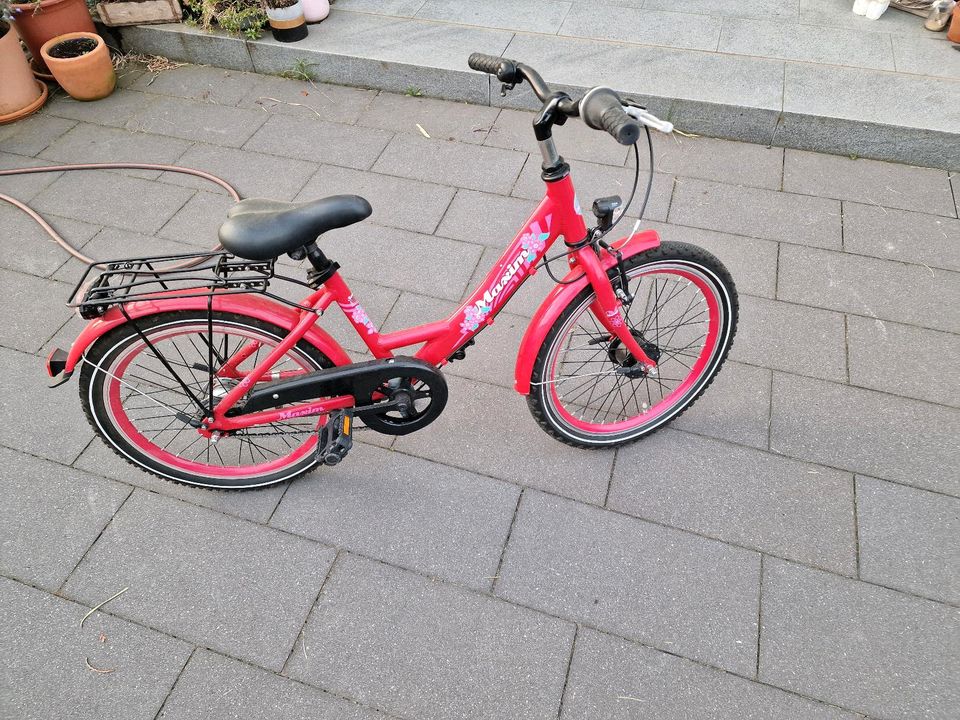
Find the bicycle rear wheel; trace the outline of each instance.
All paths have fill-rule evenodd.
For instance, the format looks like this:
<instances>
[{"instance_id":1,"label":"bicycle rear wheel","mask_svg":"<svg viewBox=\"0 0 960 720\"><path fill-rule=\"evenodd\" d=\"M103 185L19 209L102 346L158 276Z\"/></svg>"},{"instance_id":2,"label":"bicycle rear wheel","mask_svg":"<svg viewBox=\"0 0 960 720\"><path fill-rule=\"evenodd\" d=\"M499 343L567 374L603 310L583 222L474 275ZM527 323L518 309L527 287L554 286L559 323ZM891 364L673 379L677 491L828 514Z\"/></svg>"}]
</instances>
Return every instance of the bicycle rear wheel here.
<instances>
[{"instance_id":1,"label":"bicycle rear wheel","mask_svg":"<svg viewBox=\"0 0 960 720\"><path fill-rule=\"evenodd\" d=\"M625 313L625 322L645 352L658 363L655 374L646 372L614 336L599 323L590 308L597 298L589 285L570 302L549 330L533 366L528 404L535 419L551 436L577 447L608 447L628 443L656 431L691 406L710 384L727 356L737 329L738 307L736 288L726 268L716 258L698 247L681 243L665 242L658 248L625 260L630 292L636 297Z\"/></svg>"},{"instance_id":2,"label":"bicycle rear wheel","mask_svg":"<svg viewBox=\"0 0 960 720\"><path fill-rule=\"evenodd\" d=\"M316 465L318 417L295 418L239 431L213 442L188 423L202 414L196 400L206 401L212 388L215 403L279 343L289 331L256 319L231 313L214 312L210 324L206 312L167 312L146 317L117 327L98 340L85 355L78 385L84 410L93 428L122 458L162 478L186 484L217 489L241 489L268 486L297 477ZM272 372L308 372L334 365L329 358L313 346L301 340L272 368ZM216 374L229 359L250 353L227 378ZM159 356L180 378L174 377ZM208 365L212 354L215 367Z\"/></svg>"}]
</instances>

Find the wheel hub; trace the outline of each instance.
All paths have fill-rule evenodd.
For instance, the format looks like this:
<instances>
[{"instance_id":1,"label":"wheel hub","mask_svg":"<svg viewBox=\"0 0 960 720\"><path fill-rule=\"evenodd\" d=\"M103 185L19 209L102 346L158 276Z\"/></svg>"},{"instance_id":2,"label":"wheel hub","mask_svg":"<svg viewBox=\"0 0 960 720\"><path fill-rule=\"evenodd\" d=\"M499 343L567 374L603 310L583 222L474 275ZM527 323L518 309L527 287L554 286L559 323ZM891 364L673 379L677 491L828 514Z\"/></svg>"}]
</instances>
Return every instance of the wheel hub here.
<instances>
[{"instance_id":1,"label":"wheel hub","mask_svg":"<svg viewBox=\"0 0 960 720\"><path fill-rule=\"evenodd\" d=\"M619 338L615 337L608 344L607 353L610 361L620 369L622 374L629 378L634 379L646 377L648 371L645 365L640 364L630 351L623 344ZM645 339L640 331L631 328L631 334L649 358L654 362L659 362L662 352L657 345Z\"/></svg>"}]
</instances>

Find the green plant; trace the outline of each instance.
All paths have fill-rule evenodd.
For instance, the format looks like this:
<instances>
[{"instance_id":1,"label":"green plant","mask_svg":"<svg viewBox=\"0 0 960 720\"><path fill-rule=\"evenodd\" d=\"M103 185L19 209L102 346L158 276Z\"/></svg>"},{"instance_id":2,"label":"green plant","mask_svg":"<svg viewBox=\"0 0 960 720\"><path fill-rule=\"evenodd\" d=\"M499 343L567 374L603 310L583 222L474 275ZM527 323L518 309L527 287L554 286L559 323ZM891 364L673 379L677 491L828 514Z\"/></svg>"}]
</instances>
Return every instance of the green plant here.
<instances>
[{"instance_id":1,"label":"green plant","mask_svg":"<svg viewBox=\"0 0 960 720\"><path fill-rule=\"evenodd\" d=\"M409 86L404 90L404 95L412 97L419 97L423 96L423 92L420 88Z\"/></svg>"},{"instance_id":2,"label":"green plant","mask_svg":"<svg viewBox=\"0 0 960 720\"><path fill-rule=\"evenodd\" d=\"M279 76L284 78L300 80L311 82L316 79L310 67L316 63L308 63L304 58L297 58L290 68L279 73Z\"/></svg>"},{"instance_id":3,"label":"green plant","mask_svg":"<svg viewBox=\"0 0 960 720\"><path fill-rule=\"evenodd\" d=\"M241 36L251 39L259 39L267 22L266 13L260 0L183 0L186 22L208 32L215 26L235 36Z\"/></svg>"}]
</instances>

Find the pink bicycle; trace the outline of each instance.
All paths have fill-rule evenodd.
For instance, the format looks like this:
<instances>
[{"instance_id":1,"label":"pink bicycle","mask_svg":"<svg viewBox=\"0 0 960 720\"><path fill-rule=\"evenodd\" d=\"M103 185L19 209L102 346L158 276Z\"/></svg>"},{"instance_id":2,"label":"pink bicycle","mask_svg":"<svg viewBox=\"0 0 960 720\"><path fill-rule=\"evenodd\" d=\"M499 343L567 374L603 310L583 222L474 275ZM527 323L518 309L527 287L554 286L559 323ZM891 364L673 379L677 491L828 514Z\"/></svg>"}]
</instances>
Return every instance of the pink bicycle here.
<instances>
[{"instance_id":1,"label":"pink bicycle","mask_svg":"<svg viewBox=\"0 0 960 720\"><path fill-rule=\"evenodd\" d=\"M359 196L337 196L300 204L249 198L233 206L219 232L222 252L106 261L95 275L81 280L73 303L89 322L68 352L55 349L46 362L53 386L66 382L78 366L81 401L92 427L121 457L168 480L225 490L260 487L296 478L319 464L336 465L351 449L354 417L376 432L401 435L419 430L437 418L447 402L447 387L440 367L460 358L529 276L543 266L558 283L536 312L523 338L516 365L515 389L526 397L535 420L556 439L584 448L619 446L652 433L688 408L713 380L729 351L737 326L737 293L729 273L715 257L692 245L660 241L654 231L634 232L612 243L604 239L624 215L618 196L594 201L595 227L586 226L566 162L556 151L550 128L576 116L635 149L642 130L673 128L607 88L594 88L578 101L550 89L533 68L502 58L473 54L469 66L496 76L507 90L526 80L543 104L532 125L542 154L546 195L481 284L449 318L383 335L377 330L316 241L324 232L364 220L373 210ZM356 363L317 322L333 303L341 309L376 359ZM311 263L306 282L275 274L275 260L284 253ZM269 291L274 278L309 286L309 294L295 304ZM567 265L564 278L553 276L551 261ZM413 356L394 355L395 350L421 344ZM551 258L546 253L557 242L566 249Z\"/></svg>"}]
</instances>

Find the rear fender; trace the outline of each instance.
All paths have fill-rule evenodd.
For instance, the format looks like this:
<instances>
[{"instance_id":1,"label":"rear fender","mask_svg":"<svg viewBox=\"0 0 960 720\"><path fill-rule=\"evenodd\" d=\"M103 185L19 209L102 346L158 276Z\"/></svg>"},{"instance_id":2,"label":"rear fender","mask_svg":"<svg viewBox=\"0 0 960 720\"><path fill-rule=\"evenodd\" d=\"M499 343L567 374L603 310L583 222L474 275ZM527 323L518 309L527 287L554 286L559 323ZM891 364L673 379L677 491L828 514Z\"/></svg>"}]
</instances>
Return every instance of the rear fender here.
<instances>
[{"instance_id":1,"label":"rear fender","mask_svg":"<svg viewBox=\"0 0 960 720\"><path fill-rule=\"evenodd\" d=\"M214 295L212 305L214 310L249 316L275 325L285 329L292 329L296 324L302 312L258 295ZM113 307L101 317L89 322L74 342L67 357L64 372L68 377L86 351L99 337L127 321L118 308ZM193 297L133 302L124 306L128 315L133 319L170 311L208 310L208 297ZM320 350L337 366L353 362L342 347L321 327L313 325L302 339Z\"/></svg>"},{"instance_id":2,"label":"rear fender","mask_svg":"<svg viewBox=\"0 0 960 720\"><path fill-rule=\"evenodd\" d=\"M515 390L521 394L528 395L533 367L538 353L550 329L567 305L590 283L581 270L574 268L562 280L567 283L580 275L579 279L569 284L558 284L540 305L529 325L520 344L515 371ZM633 234L627 241L619 240L613 245L620 248L624 259L652 250L660 245L660 238L656 231L649 230ZM600 262L604 268L608 270L616 265L616 257L604 252Z\"/></svg>"}]
</instances>

